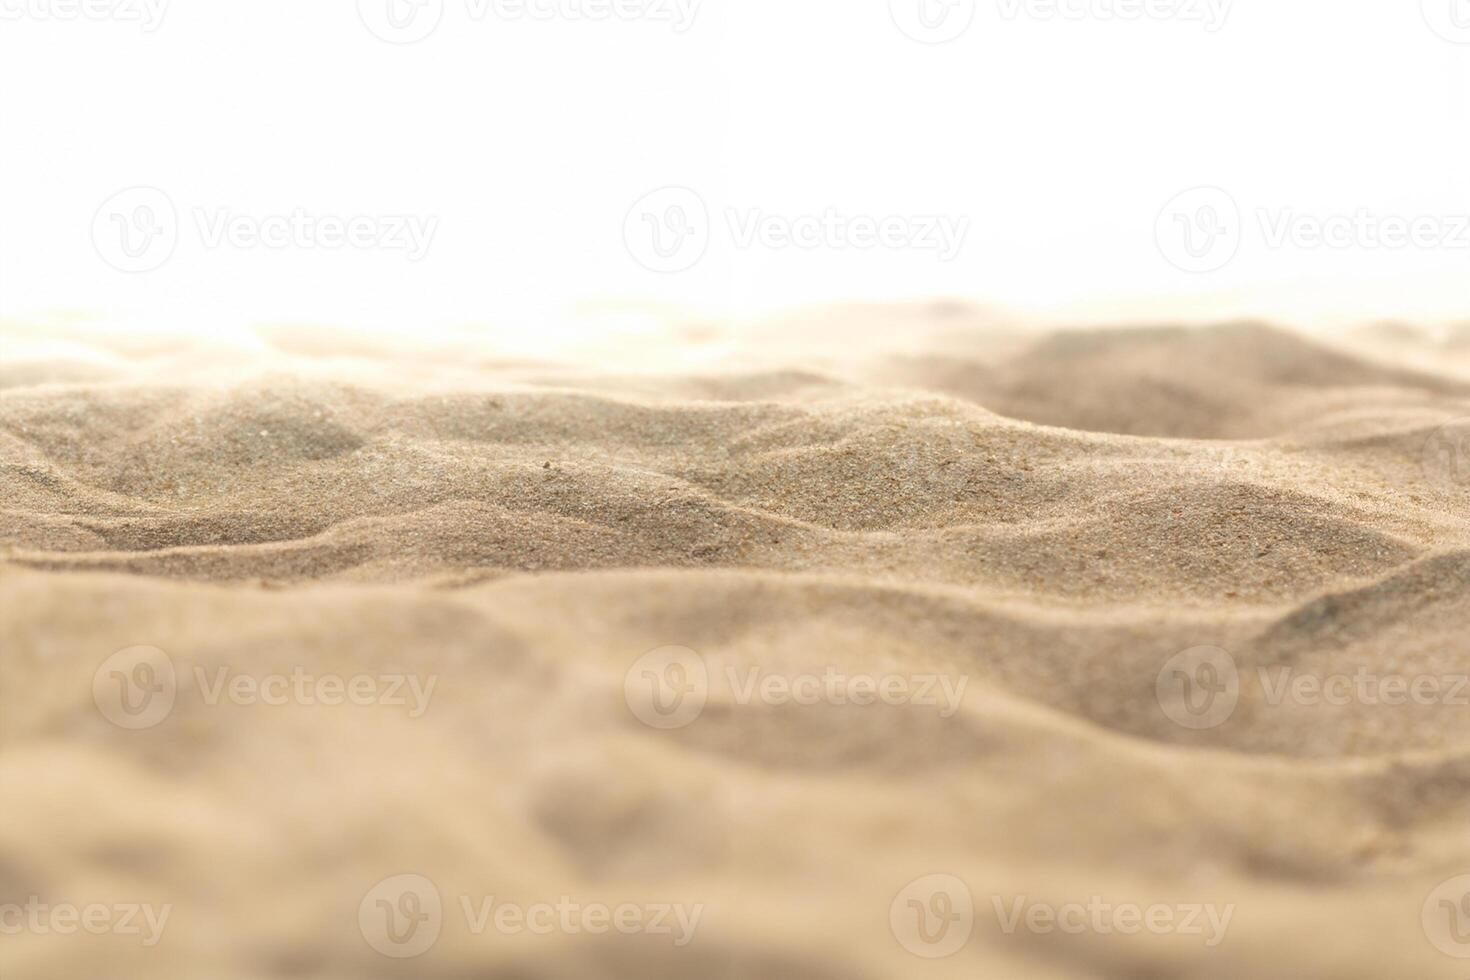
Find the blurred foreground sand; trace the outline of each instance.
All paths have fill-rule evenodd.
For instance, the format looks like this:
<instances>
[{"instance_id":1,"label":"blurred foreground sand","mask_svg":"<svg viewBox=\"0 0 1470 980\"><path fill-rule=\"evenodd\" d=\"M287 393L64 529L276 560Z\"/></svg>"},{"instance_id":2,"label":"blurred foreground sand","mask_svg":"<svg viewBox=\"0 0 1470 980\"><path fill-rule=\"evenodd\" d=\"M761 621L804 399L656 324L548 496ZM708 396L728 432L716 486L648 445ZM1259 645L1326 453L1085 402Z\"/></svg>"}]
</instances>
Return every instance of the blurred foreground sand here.
<instances>
[{"instance_id":1,"label":"blurred foreground sand","mask_svg":"<svg viewBox=\"0 0 1470 980\"><path fill-rule=\"evenodd\" d=\"M10 929L0 942L4 980L171 978L955 978L1220 978L1362 980L1470 977L1470 841L1470 645L1470 342L1382 327L1340 347L1261 325L1045 333L981 329L958 310L865 313L903 348L846 351L841 332L781 327L733 368L672 371L498 360L475 348L278 329L236 345L9 328L0 367L0 906L144 903L171 911L155 945L132 933ZM698 912L693 932L558 925L542 934L477 918L487 907L556 905ZM1073 906L1174 910L1176 927L1149 930L1107 911L1065 930L1012 914ZM1282 678L1355 678L1348 697L1279 696ZM284 676L313 685L276 706L249 697L250 684ZM852 704L853 678L893 679L899 696ZM781 698L782 681L824 678L815 704ZM1179 921L1195 906L1229 915L1223 934ZM1422 697L1385 704L1383 681L1420 680ZM372 703L321 704L357 677ZM777 696L749 696L750 677L776 679Z\"/></svg>"}]
</instances>

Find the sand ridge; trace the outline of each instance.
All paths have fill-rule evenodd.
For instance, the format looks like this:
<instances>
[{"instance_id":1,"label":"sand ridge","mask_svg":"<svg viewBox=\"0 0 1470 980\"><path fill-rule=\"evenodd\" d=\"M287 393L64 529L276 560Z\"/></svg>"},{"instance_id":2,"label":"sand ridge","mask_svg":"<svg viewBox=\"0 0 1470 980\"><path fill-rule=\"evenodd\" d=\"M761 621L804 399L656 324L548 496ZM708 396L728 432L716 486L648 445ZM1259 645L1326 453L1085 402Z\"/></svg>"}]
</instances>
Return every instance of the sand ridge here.
<instances>
[{"instance_id":1,"label":"sand ridge","mask_svg":"<svg viewBox=\"0 0 1470 980\"><path fill-rule=\"evenodd\" d=\"M1470 385L1449 353L1443 369L1382 350L1409 341L1380 329L1356 348L1257 324L1029 334L958 331L899 351L651 372L499 358L457 344L436 352L272 331L225 345L57 340L22 331L0 374L0 780L10 801L0 816L0 904L30 897L169 903L173 922L152 948L125 936L7 935L0 977L200 977L1185 977L1460 978L1453 942L1421 922L1439 884L1470 873L1470 707L1455 698L1470 611ZM524 904L550 900L702 906L696 936L476 933L458 900L489 895ZM1100 896L1113 904L1231 907L1224 936L1005 928L1004 908L1085 904ZM215 677L432 677L426 705L209 702ZM421 957L385 957L364 932L360 902L380 882L408 872L425 877L445 900L441 934ZM170 711L135 731L109 721L93 682L108 657L141 646L178 681ZM940 875L961 882L974 907L966 941L937 959L901 925L904 890ZM651 650L695 664L707 689L697 718L665 729L644 723L629 687ZM941 678L946 684L894 704L750 699L746 681L866 677ZM1193 677L1204 661L1235 679L1228 716L1192 717L1161 688L1173 664ZM1432 698L1385 704L1384 678L1432 681ZM1303 678L1351 692L1324 701Z\"/></svg>"}]
</instances>

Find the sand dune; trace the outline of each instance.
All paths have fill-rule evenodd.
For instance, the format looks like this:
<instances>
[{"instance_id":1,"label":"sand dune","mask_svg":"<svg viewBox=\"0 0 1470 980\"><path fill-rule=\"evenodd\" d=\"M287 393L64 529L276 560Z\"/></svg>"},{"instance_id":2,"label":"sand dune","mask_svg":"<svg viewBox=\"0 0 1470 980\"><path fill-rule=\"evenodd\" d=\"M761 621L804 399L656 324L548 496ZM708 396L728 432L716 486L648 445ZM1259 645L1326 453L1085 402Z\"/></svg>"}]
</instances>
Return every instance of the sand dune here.
<instances>
[{"instance_id":1,"label":"sand dune","mask_svg":"<svg viewBox=\"0 0 1470 980\"><path fill-rule=\"evenodd\" d=\"M1249 439L1276 436L1339 409L1364 409L1365 404L1447 410L1470 395L1470 383L1411 369L1378 364L1264 325L1246 323L1201 329L1170 327L1104 331L1079 330L1054 333L997 362L944 356L900 359L890 368L895 378L919 383L974 401L1003 414L1047 425L1148 436Z\"/></svg>"},{"instance_id":2,"label":"sand dune","mask_svg":"<svg viewBox=\"0 0 1470 980\"><path fill-rule=\"evenodd\" d=\"M280 329L237 344L87 340L21 332L0 370L0 628L6 667L0 677L0 902L144 902L173 909L161 940L23 931L0 944L0 977L271 977L1132 978L1459 978L1467 975L1451 880L1470 872L1470 659L1470 385L1449 353L1443 369L1256 324L997 335L959 330L948 307L930 350L876 350L723 369L598 369ZM660 933L477 931L460 901L700 906L701 920L687 945ZM435 685L423 704L267 704L209 694L215 678L400 676ZM1107 904L1231 909L1218 943L1192 930L1007 928L1005 909ZM406 873L430 880L444 903L433 948L401 960L369 923L375 886ZM743 678L929 678L928 693L870 704L750 697ZM702 709L683 725L648 725L635 691L646 653L669 648L697 673ZM105 696L111 663L127 678L142 658L177 682L163 715L131 728ZM955 949L907 929L906 895L933 911L936 875L974 904ZM1190 684L1229 680L1227 699L1198 710ZM1406 704L1382 696L1384 679L1420 683ZM1377 348L1418 343L1384 327L1367 336Z\"/></svg>"}]
</instances>

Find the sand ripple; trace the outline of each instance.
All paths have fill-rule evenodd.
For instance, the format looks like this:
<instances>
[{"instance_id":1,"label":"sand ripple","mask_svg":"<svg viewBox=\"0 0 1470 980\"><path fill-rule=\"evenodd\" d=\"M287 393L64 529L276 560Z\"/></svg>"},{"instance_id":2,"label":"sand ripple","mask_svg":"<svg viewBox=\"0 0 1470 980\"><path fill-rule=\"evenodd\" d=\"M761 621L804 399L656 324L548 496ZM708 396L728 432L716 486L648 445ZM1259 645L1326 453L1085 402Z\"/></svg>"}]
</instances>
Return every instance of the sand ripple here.
<instances>
[{"instance_id":1,"label":"sand ripple","mask_svg":"<svg viewBox=\"0 0 1470 980\"><path fill-rule=\"evenodd\" d=\"M229 381L180 382L165 355L69 350L0 371L0 786L0 901L149 901L174 907L165 941L146 948L128 936L6 935L0 976L111 977L622 977L1459 978L1466 972L1424 933L1420 909L1437 884L1470 871L1470 707L1449 688L1470 672L1470 468L1451 452L1470 412L1470 388L1455 373L1400 367L1255 324L1223 327L1053 334L1031 342L881 358L857 368L632 375L537 365L412 361L406 383L301 346ZM475 936L458 912L459 895L514 901L697 902L706 906L697 940L682 948L652 935ZM1191 936L1005 931L991 904L1084 902L1099 894L1115 902L1233 904L1229 937L1210 949ZM410 674L437 685L421 716L400 705L209 702L208 678ZM432 879L446 902L443 935L417 960L382 957L362 935L358 903L382 879L409 872ZM910 882L940 872L965 882L976 903L972 937L950 958L915 957L890 928L890 906ZM160 650L178 688L166 717L133 731L112 723L93 685L109 656L140 645ZM645 653L674 646L697 658L703 708L684 725L645 725L628 692ZM937 702L751 699L742 686L766 678L934 678ZM1230 712L1196 725L1163 689L1173 664L1196 681L1200 655L1231 673ZM1354 685L1357 677L1431 680L1436 696L1395 705ZM1302 679L1343 683L1347 699L1310 699Z\"/></svg>"}]
</instances>

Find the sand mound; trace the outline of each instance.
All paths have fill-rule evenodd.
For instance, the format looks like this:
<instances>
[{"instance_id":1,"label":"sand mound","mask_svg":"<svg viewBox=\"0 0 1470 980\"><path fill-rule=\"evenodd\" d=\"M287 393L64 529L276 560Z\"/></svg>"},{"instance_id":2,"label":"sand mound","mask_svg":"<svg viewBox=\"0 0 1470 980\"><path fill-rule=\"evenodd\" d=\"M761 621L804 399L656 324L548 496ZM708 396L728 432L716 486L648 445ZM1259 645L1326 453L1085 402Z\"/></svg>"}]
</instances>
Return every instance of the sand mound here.
<instances>
[{"instance_id":1,"label":"sand mound","mask_svg":"<svg viewBox=\"0 0 1470 980\"><path fill-rule=\"evenodd\" d=\"M1407 398L1433 407L1470 396L1470 384L1424 372L1375 363L1268 326L1246 323L1199 329L1172 327L1058 332L1042 337L1019 351L993 360L973 360L951 355L897 358L877 371L881 378L946 391L1006 415L1047 425L1094 431L1183 438L1242 439L1276 436L1340 406L1364 407L1365 401L1391 403Z\"/></svg>"},{"instance_id":2,"label":"sand mound","mask_svg":"<svg viewBox=\"0 0 1470 980\"><path fill-rule=\"evenodd\" d=\"M1461 978L1454 881L1470 872L1470 651L1470 471L1461 466L1470 395L1462 380L1254 325L976 338L968 311L942 309L946 342L856 371L832 363L635 374L285 328L224 345L26 340L0 374L0 784L0 907L136 904L172 910L155 944L123 931L10 930L0 945L0 977L715 978ZM699 912L691 931L504 928L479 913L492 904ZM1097 906L1200 911L1202 929L1127 929L1089 912L1081 930L1008 925L1012 911ZM425 915L431 943L416 951L385 912Z\"/></svg>"}]
</instances>

